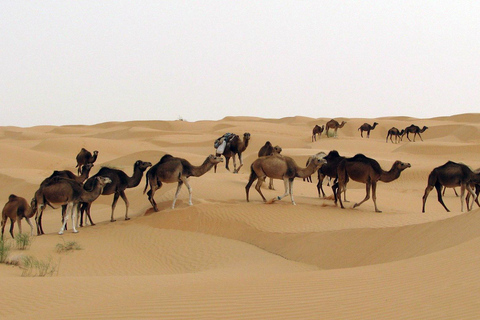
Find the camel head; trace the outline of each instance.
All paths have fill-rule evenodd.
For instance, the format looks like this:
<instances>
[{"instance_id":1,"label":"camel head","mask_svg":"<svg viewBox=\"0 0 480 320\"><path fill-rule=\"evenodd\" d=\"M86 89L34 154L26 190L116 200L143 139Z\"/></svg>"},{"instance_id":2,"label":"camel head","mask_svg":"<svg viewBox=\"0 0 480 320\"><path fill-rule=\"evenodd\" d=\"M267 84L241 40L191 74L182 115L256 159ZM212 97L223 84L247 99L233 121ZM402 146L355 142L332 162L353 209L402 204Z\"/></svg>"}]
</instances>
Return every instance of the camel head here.
<instances>
[{"instance_id":1,"label":"camel head","mask_svg":"<svg viewBox=\"0 0 480 320\"><path fill-rule=\"evenodd\" d=\"M216 156L212 154L211 153L208 157L209 162L211 162L213 164L217 164L221 162L223 162L223 158L220 156Z\"/></svg>"},{"instance_id":2,"label":"camel head","mask_svg":"<svg viewBox=\"0 0 480 320\"><path fill-rule=\"evenodd\" d=\"M112 182L112 180L111 179L107 177L99 176L100 177L96 177L96 179L101 186L103 187L107 184Z\"/></svg>"},{"instance_id":3,"label":"camel head","mask_svg":"<svg viewBox=\"0 0 480 320\"><path fill-rule=\"evenodd\" d=\"M406 169L411 167L411 164L409 163L405 163L398 160L396 162L395 160L394 166L400 171L402 171Z\"/></svg>"},{"instance_id":4,"label":"camel head","mask_svg":"<svg viewBox=\"0 0 480 320\"><path fill-rule=\"evenodd\" d=\"M140 160L137 160L134 165L134 169L139 169L143 172L144 171L149 167L153 165L152 164L151 162L144 162Z\"/></svg>"},{"instance_id":5,"label":"camel head","mask_svg":"<svg viewBox=\"0 0 480 320\"><path fill-rule=\"evenodd\" d=\"M38 209L37 205L37 201L35 197L33 197L31 201L30 205L32 212L32 216L36 213Z\"/></svg>"},{"instance_id":6,"label":"camel head","mask_svg":"<svg viewBox=\"0 0 480 320\"><path fill-rule=\"evenodd\" d=\"M248 141L250 138L250 133L246 132L244 134L244 141Z\"/></svg>"},{"instance_id":7,"label":"camel head","mask_svg":"<svg viewBox=\"0 0 480 320\"><path fill-rule=\"evenodd\" d=\"M327 155L323 152L321 152L314 155L313 155L309 158L308 163L313 163L314 165L317 169L321 167L324 164L328 161L323 158Z\"/></svg>"},{"instance_id":8,"label":"camel head","mask_svg":"<svg viewBox=\"0 0 480 320\"><path fill-rule=\"evenodd\" d=\"M273 148L273 152L279 154L282 152L282 148L279 146L277 145Z\"/></svg>"}]
</instances>

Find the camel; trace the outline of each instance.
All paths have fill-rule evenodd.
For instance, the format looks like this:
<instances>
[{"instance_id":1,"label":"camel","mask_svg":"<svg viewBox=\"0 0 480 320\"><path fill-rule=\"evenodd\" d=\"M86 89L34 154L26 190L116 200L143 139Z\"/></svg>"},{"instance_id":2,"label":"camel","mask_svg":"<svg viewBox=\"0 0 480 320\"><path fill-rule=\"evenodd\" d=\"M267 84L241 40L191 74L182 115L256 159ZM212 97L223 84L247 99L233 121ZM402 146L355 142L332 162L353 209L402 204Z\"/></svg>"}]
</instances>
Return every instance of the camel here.
<instances>
[{"instance_id":1,"label":"camel","mask_svg":"<svg viewBox=\"0 0 480 320\"><path fill-rule=\"evenodd\" d=\"M317 125L316 124L312 131L312 143L315 139L316 142L316 139L317 133L319 138L320 138L322 133L324 130L324 125L321 126L321 127Z\"/></svg>"},{"instance_id":2,"label":"camel","mask_svg":"<svg viewBox=\"0 0 480 320\"><path fill-rule=\"evenodd\" d=\"M155 191L161 188L162 183L178 183L177 188L172 205L172 209L174 209L178 195L183 184L185 184L189 193L189 205L192 205L192 189L187 179L192 176L199 177L211 170L213 166L224 161L220 156L209 155L200 166L194 166L184 159L171 156L167 154L160 161L147 171L146 176L146 184L143 193L145 193L149 185L151 189L147 192L148 198L155 211L159 211L156 203L154 199Z\"/></svg>"},{"instance_id":3,"label":"camel","mask_svg":"<svg viewBox=\"0 0 480 320\"><path fill-rule=\"evenodd\" d=\"M327 177L335 179L337 178L337 169L339 164L345 157L339 155L338 151L332 149L324 159L328 162L318 169L318 178L317 189L319 197L325 197L326 195L323 189L323 180ZM344 193L344 201L347 202L346 197L346 187Z\"/></svg>"},{"instance_id":4,"label":"camel","mask_svg":"<svg viewBox=\"0 0 480 320\"><path fill-rule=\"evenodd\" d=\"M267 156L275 154L280 154L282 150L283 149L279 146L278 145L274 147L273 146L270 142L271 141L267 141L264 146L261 147L258 153L258 157ZM269 183L269 187L268 187L270 190L274 190L273 181L272 177L271 179L270 177Z\"/></svg>"},{"instance_id":5,"label":"camel","mask_svg":"<svg viewBox=\"0 0 480 320\"><path fill-rule=\"evenodd\" d=\"M334 137L337 137L337 132L338 128L343 128L343 127L346 123L344 120L340 125L337 120L331 119L326 123L325 128L326 136L329 137L328 131L329 133L329 129L333 129L334 131Z\"/></svg>"},{"instance_id":6,"label":"camel","mask_svg":"<svg viewBox=\"0 0 480 320\"><path fill-rule=\"evenodd\" d=\"M94 186L94 179L99 176L109 177L112 182L107 185L102 191L102 195L109 195L114 194L112 205L111 218L110 222L115 222L114 215L114 211L119 197L121 197L125 203L126 208L125 215L125 220L131 220L128 216L129 203L125 193L126 189L138 186L143 176L143 172L152 165L150 162L144 162L138 159L134 164L133 175L129 177L125 172L117 169L106 167L102 167L97 174L87 180L84 185L84 189L91 190ZM83 223L83 213L85 212L91 223L93 225L90 214L91 202L83 201L80 207L80 215Z\"/></svg>"},{"instance_id":7,"label":"camel","mask_svg":"<svg viewBox=\"0 0 480 320\"><path fill-rule=\"evenodd\" d=\"M421 133L423 133L429 127L425 126L421 129L417 126L412 124L408 127L406 127L404 132L403 135L407 134L407 138L410 142L411 141L409 137L409 133L414 133L413 142L415 142L415 138L417 134L419 134L418 135L423 142L423 140L420 134Z\"/></svg>"},{"instance_id":8,"label":"camel","mask_svg":"<svg viewBox=\"0 0 480 320\"><path fill-rule=\"evenodd\" d=\"M242 154L248 146L250 138L250 133L245 132L243 136L243 140L241 140L239 136L235 135L227 144L225 148L221 154L217 152L215 156L219 156L223 155L225 158L225 166L228 171L230 171L229 166L229 162L230 158L233 158L234 169L234 173L238 173L240 169L243 165ZM239 162L240 160L240 165L237 170L235 155L238 154ZM216 164L214 167L214 172L216 172Z\"/></svg>"},{"instance_id":9,"label":"camel","mask_svg":"<svg viewBox=\"0 0 480 320\"><path fill-rule=\"evenodd\" d=\"M463 201L465 197L465 189L473 196L474 202L476 199L476 195L472 188L471 184L480 184L480 173L475 173L467 166L465 164L448 161L444 165L434 168L428 176L428 182L424 194L422 212L425 212L425 203L430 192L434 187L437 191L437 198L448 213L450 211L443 202L442 194L441 190L442 186L451 187L461 186L460 194L461 210L463 213ZM467 211L471 210L471 207L467 206ZM472 206L473 208L473 201Z\"/></svg>"},{"instance_id":10,"label":"camel","mask_svg":"<svg viewBox=\"0 0 480 320\"><path fill-rule=\"evenodd\" d=\"M25 198L21 197L11 194L9 198L2 211L2 218L1 222L2 234L1 236L3 240L4 230L7 220L10 219L10 229L9 231L13 239L14 237L13 231L15 222L17 222L20 235L22 232L21 221L24 217L31 229L30 235L33 235L33 226L30 220L34 215L34 213L31 207L28 203Z\"/></svg>"},{"instance_id":11,"label":"camel","mask_svg":"<svg viewBox=\"0 0 480 320\"><path fill-rule=\"evenodd\" d=\"M383 170L377 161L362 154L358 154L353 157L343 159L339 164L337 169L338 181L332 188L335 196L335 203L339 200L342 210L344 207L340 195L341 191L344 190L349 179L366 184L366 197L360 202L354 204L353 208L358 207L359 206L370 198L370 186L372 190L372 198L376 212L381 212L378 208L376 202L376 186L378 181L386 182L390 182L399 178L401 172L407 168L411 167L410 163L406 163L396 160L388 172Z\"/></svg>"},{"instance_id":12,"label":"camel","mask_svg":"<svg viewBox=\"0 0 480 320\"><path fill-rule=\"evenodd\" d=\"M112 181L107 177L95 177L98 182L95 189L88 191L84 190L81 184L73 180L59 177L54 177L40 187L36 192L34 198L32 201L32 209L35 213L35 218L37 226L37 235L42 235L44 233L41 221L45 207L48 205L55 209L54 205L67 205L67 209L63 219L63 224L58 234L63 234L68 218L68 207L70 207L71 216L73 227L73 232L77 234L78 230L76 228L78 221L77 217L79 202L92 202L99 197L106 185Z\"/></svg>"},{"instance_id":13,"label":"camel","mask_svg":"<svg viewBox=\"0 0 480 320\"><path fill-rule=\"evenodd\" d=\"M321 159L322 159L326 156L324 152L318 152L315 156ZM306 181L312 183L312 179L311 176L308 176L303 178L303 181ZM309 157L306 162L306 168L309 165L312 159L312 157Z\"/></svg>"},{"instance_id":14,"label":"camel","mask_svg":"<svg viewBox=\"0 0 480 320\"><path fill-rule=\"evenodd\" d=\"M76 167L78 167L78 173L80 176L82 166L88 163L92 163L93 164L96 160L98 156L98 151L94 150L93 154L84 148L82 148L76 157L77 164Z\"/></svg>"},{"instance_id":15,"label":"camel","mask_svg":"<svg viewBox=\"0 0 480 320\"><path fill-rule=\"evenodd\" d=\"M395 127L392 127L392 128L388 130L386 138L386 143L388 143L389 136L392 143L397 143L401 141L405 132L405 131L403 128L401 131ZM392 137L395 137L395 142L393 141ZM398 138L398 142L397 140Z\"/></svg>"},{"instance_id":16,"label":"camel","mask_svg":"<svg viewBox=\"0 0 480 320\"><path fill-rule=\"evenodd\" d=\"M374 122L373 125L371 125L367 123L365 123L358 128L359 131L360 129L362 139L363 137L363 131L366 131L367 133L367 138L369 138L370 132L370 131L375 129L375 127L379 124L376 122Z\"/></svg>"},{"instance_id":17,"label":"camel","mask_svg":"<svg viewBox=\"0 0 480 320\"><path fill-rule=\"evenodd\" d=\"M261 157L257 158L252 164L249 180L245 188L246 190L246 200L249 201L249 190L254 181L258 178L258 181L255 188L262 198L265 203L266 199L261 191L261 186L267 177L284 180L285 192L282 196L278 196L268 202L270 203L279 200L290 194L291 203L295 205L293 194L293 182L295 177L303 178L309 176L318 170L318 168L326 162L323 158L321 159L315 155L311 156L310 164L305 168L300 168L291 157L274 154L275 155Z\"/></svg>"}]
</instances>

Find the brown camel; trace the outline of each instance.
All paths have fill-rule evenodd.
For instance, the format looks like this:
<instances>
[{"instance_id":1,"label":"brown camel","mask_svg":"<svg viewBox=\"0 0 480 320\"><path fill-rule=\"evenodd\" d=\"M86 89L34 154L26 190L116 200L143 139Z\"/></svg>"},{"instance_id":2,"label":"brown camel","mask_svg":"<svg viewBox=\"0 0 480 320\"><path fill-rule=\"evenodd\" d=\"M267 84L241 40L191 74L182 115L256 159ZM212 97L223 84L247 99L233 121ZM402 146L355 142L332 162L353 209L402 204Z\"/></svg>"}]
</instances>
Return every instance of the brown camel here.
<instances>
[{"instance_id":1,"label":"brown camel","mask_svg":"<svg viewBox=\"0 0 480 320\"><path fill-rule=\"evenodd\" d=\"M386 142L388 143L389 136L392 143L397 143L401 141L405 132L405 131L403 128L401 131L395 127L393 127L387 131ZM393 141L392 137L395 137L395 142Z\"/></svg>"},{"instance_id":2,"label":"brown camel","mask_svg":"<svg viewBox=\"0 0 480 320\"><path fill-rule=\"evenodd\" d=\"M99 176L109 177L112 182L107 185L102 191L102 195L109 195L114 194L112 205L111 218L110 222L115 222L114 215L114 211L119 197L121 197L125 203L126 208L125 215L125 220L129 220L128 214L129 204L125 191L128 188L132 188L138 186L143 176L145 170L152 165L150 162L145 162L138 160L134 163L133 174L130 178L125 172L117 169L106 167L102 167L97 174L87 180L84 185L84 189L91 190L94 185L94 179ZM85 212L91 223L93 225L90 214L91 202L83 201L80 207L80 216L83 223L83 213Z\"/></svg>"},{"instance_id":3,"label":"brown camel","mask_svg":"<svg viewBox=\"0 0 480 320\"><path fill-rule=\"evenodd\" d=\"M434 168L428 177L428 181L423 198L423 203L422 212L425 212L425 203L430 192L434 187L437 191L437 198L448 213L450 211L443 202L442 194L441 190L442 186L451 187L461 186L461 190L460 194L461 210L463 213L463 203L465 196L465 189L473 196L474 202L476 199L476 195L472 188L471 184L480 184L480 173L475 173L467 166L465 164L449 161L441 166ZM471 208L467 206L467 210L471 210ZM473 201L472 206L473 208Z\"/></svg>"},{"instance_id":4,"label":"brown camel","mask_svg":"<svg viewBox=\"0 0 480 320\"><path fill-rule=\"evenodd\" d=\"M326 136L329 137L329 129L333 129L334 131L334 137L337 137L337 132L338 128L343 128L343 126L347 123L344 121L343 120L341 124L337 121L333 119L331 119L326 123L325 128Z\"/></svg>"},{"instance_id":5,"label":"brown camel","mask_svg":"<svg viewBox=\"0 0 480 320\"><path fill-rule=\"evenodd\" d=\"M406 127L403 135L407 134L407 138L410 142L411 141L409 137L409 133L414 133L413 142L415 142L415 138L417 134L418 135L422 141L424 141L423 140L420 134L421 133L422 133L429 128L426 126L425 126L421 129L417 126L412 124L408 127Z\"/></svg>"},{"instance_id":6,"label":"brown camel","mask_svg":"<svg viewBox=\"0 0 480 320\"><path fill-rule=\"evenodd\" d=\"M358 128L359 131L360 129L362 139L363 137L363 131L366 131L367 133L367 138L369 138L370 132L370 131L375 129L375 127L379 124L376 122L374 122L373 125L371 125L367 123L365 123Z\"/></svg>"},{"instance_id":7,"label":"brown camel","mask_svg":"<svg viewBox=\"0 0 480 320\"><path fill-rule=\"evenodd\" d=\"M264 146L261 147L258 153L258 157L267 156L275 154L280 154L282 150L283 149L279 146L278 145L274 147L273 146L270 142L271 141L267 141ZM271 190L274 190L273 181L272 177L271 179L270 177L269 183L269 187L267 187Z\"/></svg>"},{"instance_id":8,"label":"brown camel","mask_svg":"<svg viewBox=\"0 0 480 320\"><path fill-rule=\"evenodd\" d=\"M225 166L228 171L230 171L229 166L229 162L230 158L233 158L234 169L234 173L238 173L240 169L243 165L242 154L248 146L250 138L250 133L246 132L243 136L243 140L241 140L239 136L235 135L227 144L222 154L217 153L216 152L216 156L220 156L223 155L225 158ZM235 155L238 154L239 162L240 160L240 165L237 170L236 164L236 160ZM216 164L214 167L214 172L216 172Z\"/></svg>"},{"instance_id":9,"label":"brown camel","mask_svg":"<svg viewBox=\"0 0 480 320\"><path fill-rule=\"evenodd\" d=\"M99 197L106 185L112 181L107 177L98 177L94 178L99 181L93 190L87 191L83 188L81 184L73 180L59 177L56 177L51 179L37 190L34 197L32 200L32 209L35 213L35 218L37 226L37 235L45 234L44 233L41 220L42 220L43 212L47 204L48 205L55 209L55 205L67 205L66 213L63 218L63 224L58 234L63 234L68 218L68 207L70 207L71 216L73 227L73 232L77 234L78 214L78 206L80 202L92 202Z\"/></svg>"},{"instance_id":10,"label":"brown camel","mask_svg":"<svg viewBox=\"0 0 480 320\"><path fill-rule=\"evenodd\" d=\"M293 182L295 177L303 178L309 176L318 170L318 168L326 162L323 158L321 159L315 155L311 156L312 159L308 167L304 168L299 167L292 158L277 154L258 158L252 163L249 180L245 188L246 190L246 200L249 201L249 190L254 181L258 178L258 181L255 187L265 203L266 199L261 191L261 186L267 176L276 179L283 179L285 187L285 192L282 196L278 196L271 200L270 203L283 198L288 195L290 196L292 204L295 205L293 194Z\"/></svg>"},{"instance_id":11,"label":"brown camel","mask_svg":"<svg viewBox=\"0 0 480 320\"><path fill-rule=\"evenodd\" d=\"M332 149L324 159L328 162L318 169L318 177L317 190L320 198L321 196L325 197L326 195L323 189L323 180L327 177L335 179L337 178L337 169L339 164L345 157L339 155L338 151ZM346 197L346 186L344 190L344 201L347 202Z\"/></svg>"},{"instance_id":12,"label":"brown camel","mask_svg":"<svg viewBox=\"0 0 480 320\"><path fill-rule=\"evenodd\" d=\"M370 186L372 190L372 200L373 200L376 212L381 212L378 208L376 202L376 186L378 181L386 182L390 182L397 179L400 175L402 171L412 166L408 163L404 163L400 161L396 160L388 172L383 170L377 161L367 157L362 154L358 154L353 157L344 159L339 163L337 171L338 178L338 182L332 187L335 195L335 204L339 199L341 208L344 208L340 195L341 191L345 188L349 179L366 184L366 197L360 202L354 204L353 208L358 207L359 206L370 198Z\"/></svg>"},{"instance_id":13,"label":"brown camel","mask_svg":"<svg viewBox=\"0 0 480 320\"><path fill-rule=\"evenodd\" d=\"M76 167L78 167L78 173L80 176L81 172L82 166L88 163L92 163L93 164L96 160L98 156L98 151L94 150L93 154L84 148L82 148L76 157L77 164Z\"/></svg>"},{"instance_id":14,"label":"brown camel","mask_svg":"<svg viewBox=\"0 0 480 320\"><path fill-rule=\"evenodd\" d=\"M213 166L224 161L220 156L209 155L200 166L194 166L184 159L171 156L167 154L160 161L147 171L146 176L146 185L143 192L145 193L149 185L151 189L147 192L148 198L155 211L159 211L157 205L154 199L155 191L161 188L162 183L178 183L177 188L172 205L172 209L174 208L178 195L183 184L185 184L189 193L189 205L192 205L192 189L188 181L189 176L200 177L210 170L211 170Z\"/></svg>"},{"instance_id":15,"label":"brown camel","mask_svg":"<svg viewBox=\"0 0 480 320\"><path fill-rule=\"evenodd\" d=\"M317 125L316 124L312 131L312 143L315 139L316 142L316 139L317 133L319 138L320 138L322 133L324 130L324 125L321 126L321 127Z\"/></svg>"},{"instance_id":16,"label":"brown camel","mask_svg":"<svg viewBox=\"0 0 480 320\"><path fill-rule=\"evenodd\" d=\"M33 226L30 220L30 218L34 216L34 213L31 207L28 203L25 198L21 197L11 194L9 198L2 211L2 218L1 222L2 234L2 240L4 235L4 230L7 220L10 219L10 233L13 239L14 237L13 231L15 222L18 222L19 233L22 233L21 221L24 217L31 229L30 235L33 235Z\"/></svg>"}]
</instances>

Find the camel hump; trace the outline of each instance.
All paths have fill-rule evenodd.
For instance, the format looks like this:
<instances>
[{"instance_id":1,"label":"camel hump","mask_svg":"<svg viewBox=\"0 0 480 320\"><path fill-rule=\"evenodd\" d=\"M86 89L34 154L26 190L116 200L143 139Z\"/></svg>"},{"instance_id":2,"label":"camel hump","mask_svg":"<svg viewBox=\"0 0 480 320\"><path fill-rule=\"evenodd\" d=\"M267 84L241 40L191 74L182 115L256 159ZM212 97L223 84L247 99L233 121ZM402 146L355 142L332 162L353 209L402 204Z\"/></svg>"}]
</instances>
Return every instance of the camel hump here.
<instances>
[{"instance_id":1,"label":"camel hump","mask_svg":"<svg viewBox=\"0 0 480 320\"><path fill-rule=\"evenodd\" d=\"M159 163L163 163L173 159L174 158L173 156L169 154L165 154L165 155L161 157L163 158L161 158Z\"/></svg>"},{"instance_id":2,"label":"camel hump","mask_svg":"<svg viewBox=\"0 0 480 320\"><path fill-rule=\"evenodd\" d=\"M14 194L10 194L8 200L9 202L13 201L17 198L19 197Z\"/></svg>"}]
</instances>

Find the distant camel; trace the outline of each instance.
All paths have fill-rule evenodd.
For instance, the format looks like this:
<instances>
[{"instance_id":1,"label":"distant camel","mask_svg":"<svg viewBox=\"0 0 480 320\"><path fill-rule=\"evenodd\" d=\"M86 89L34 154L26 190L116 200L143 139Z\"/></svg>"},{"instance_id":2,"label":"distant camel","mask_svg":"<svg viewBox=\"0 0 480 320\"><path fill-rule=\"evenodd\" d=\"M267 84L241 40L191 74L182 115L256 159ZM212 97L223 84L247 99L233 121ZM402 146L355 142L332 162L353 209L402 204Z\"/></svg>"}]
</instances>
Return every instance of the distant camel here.
<instances>
[{"instance_id":1,"label":"distant camel","mask_svg":"<svg viewBox=\"0 0 480 320\"><path fill-rule=\"evenodd\" d=\"M409 137L409 133L414 133L413 142L415 142L415 138L417 134L419 134L418 135L423 142L423 140L420 134L421 133L423 133L429 127L425 126L421 129L417 126L412 124L408 127L405 128L404 135L406 134L409 141L411 141Z\"/></svg>"},{"instance_id":2,"label":"distant camel","mask_svg":"<svg viewBox=\"0 0 480 320\"><path fill-rule=\"evenodd\" d=\"M467 166L464 164L449 161L441 166L434 168L428 177L428 181L423 198L423 203L422 212L425 212L425 204L430 191L435 187L437 194L438 201L440 202L447 212L451 212L446 206L443 201L441 190L442 186L453 187L460 186L461 188L460 196L461 206L461 210L463 213L463 203L465 196L465 189L473 196L474 202L476 199L476 194L472 189L471 184L480 184L480 173L476 174ZM472 209L467 206L467 211Z\"/></svg>"},{"instance_id":3,"label":"distant camel","mask_svg":"<svg viewBox=\"0 0 480 320\"><path fill-rule=\"evenodd\" d=\"M353 157L344 159L339 163L337 171L338 177L338 182L332 187L335 197L335 204L339 200L342 209L344 207L340 195L350 178L355 181L367 184L366 185L366 197L360 202L354 204L353 208L358 207L359 206L370 198L370 186L372 190L372 200L373 200L376 212L381 212L378 208L376 202L376 186L378 181L386 182L390 182L397 179L400 175L402 171L412 166L408 163L404 163L400 161L396 160L388 172L384 171L376 160L369 158L362 154L358 154Z\"/></svg>"},{"instance_id":4,"label":"distant camel","mask_svg":"<svg viewBox=\"0 0 480 320\"><path fill-rule=\"evenodd\" d=\"M81 172L82 166L88 163L92 163L93 164L96 160L98 155L98 151L94 150L93 154L84 148L82 148L76 157L77 164L76 167L78 167L78 173L80 176Z\"/></svg>"},{"instance_id":5,"label":"distant camel","mask_svg":"<svg viewBox=\"0 0 480 320\"><path fill-rule=\"evenodd\" d=\"M272 202L281 199L290 194L292 204L295 205L293 194L293 182L295 177L303 178L309 176L318 170L318 168L326 162L324 159L321 159L316 156L311 156L312 159L308 167L304 168L299 167L292 158L285 156L274 154L275 155L257 158L252 164L249 180L245 188L246 190L246 200L249 201L249 190L254 181L258 178L258 181L255 187L265 203L266 199L261 191L261 186L267 177L284 180L285 192L282 196L276 197L269 202Z\"/></svg>"},{"instance_id":6,"label":"distant camel","mask_svg":"<svg viewBox=\"0 0 480 320\"><path fill-rule=\"evenodd\" d=\"M216 156L220 156L222 155L226 158L225 165L226 169L230 172L229 166L229 162L230 158L233 158L234 169L234 173L238 173L240 169L243 165L242 154L248 146L250 138L250 133L245 132L243 136L243 140L241 140L239 136L235 135L227 144L222 154L216 153ZM238 154L239 162L240 160L240 165L237 170L235 155ZM214 172L216 172L216 164L214 167Z\"/></svg>"},{"instance_id":7,"label":"distant camel","mask_svg":"<svg viewBox=\"0 0 480 320\"><path fill-rule=\"evenodd\" d=\"M327 162L322 166L318 170L318 178L317 189L319 197L325 197L326 195L323 189L323 181L326 176L332 179L337 179L337 171L339 163L346 157L340 155L337 150L332 150L324 158ZM344 201L346 201L346 190L344 190Z\"/></svg>"},{"instance_id":8,"label":"distant camel","mask_svg":"<svg viewBox=\"0 0 480 320\"><path fill-rule=\"evenodd\" d=\"M87 191L94 187L94 179L99 176L102 176L110 178L112 182L107 185L102 191L102 195L109 195L114 194L112 205L111 218L110 222L115 222L114 215L114 211L119 197L121 197L125 203L126 208L125 215L125 220L129 220L128 214L129 204L125 191L128 188L132 188L138 186L143 176L144 170L153 165L149 162L145 162L138 160L134 163L133 174L130 178L125 172L120 170L106 167L102 167L99 172L85 182L84 187ZM86 213L91 222L90 210L91 206L91 202L83 201L80 208L81 210L81 218L83 221L83 213Z\"/></svg>"},{"instance_id":9,"label":"distant camel","mask_svg":"<svg viewBox=\"0 0 480 320\"><path fill-rule=\"evenodd\" d=\"M321 126L321 127L317 125L316 124L312 131L312 143L315 139L316 142L316 139L317 133L319 138L320 138L322 133L324 130L324 125Z\"/></svg>"},{"instance_id":10,"label":"distant camel","mask_svg":"<svg viewBox=\"0 0 480 320\"><path fill-rule=\"evenodd\" d=\"M220 162L223 162L223 158L219 156L209 155L200 166L194 166L184 159L171 156L167 154L160 159L161 160L146 172L146 184L143 193L145 193L149 185L151 189L147 192L148 198L155 211L159 211L157 205L154 199L155 191L161 188L162 183L178 183L177 188L172 205L172 209L174 208L178 195L183 184L185 184L189 193L189 205L192 205L192 189L187 181L190 176L199 177L203 175L207 172L212 169L212 167Z\"/></svg>"},{"instance_id":11,"label":"distant camel","mask_svg":"<svg viewBox=\"0 0 480 320\"><path fill-rule=\"evenodd\" d=\"M389 129L386 137L386 142L388 143L389 136L392 143L397 143L401 141L403 136L405 132L405 131L403 128L400 132L396 127L391 127L393 128ZM395 137L395 142L393 141L392 137ZM397 140L398 138L398 142Z\"/></svg>"},{"instance_id":12,"label":"distant camel","mask_svg":"<svg viewBox=\"0 0 480 320\"><path fill-rule=\"evenodd\" d=\"M338 128L343 128L343 127L346 123L344 120L340 125L337 120L331 119L326 123L325 128L326 136L329 137L329 129L333 129L334 131L334 137L337 137L337 132Z\"/></svg>"},{"instance_id":13,"label":"distant camel","mask_svg":"<svg viewBox=\"0 0 480 320\"><path fill-rule=\"evenodd\" d=\"M33 226L30 220L30 218L34 216L34 213L31 207L28 203L25 198L19 197L13 194L10 194L9 198L2 211L2 218L1 222L2 234L1 236L3 240L4 230L7 220L10 219L10 233L13 239L14 237L13 231L15 222L17 222L20 235L22 232L21 221L24 217L31 229L30 235L33 235Z\"/></svg>"},{"instance_id":14,"label":"distant camel","mask_svg":"<svg viewBox=\"0 0 480 320\"><path fill-rule=\"evenodd\" d=\"M367 123L365 123L357 129L361 131L361 136L363 139L363 131L366 131L367 133L367 138L369 138L370 132L370 131L375 129L375 128L378 124L379 123L375 122L374 121L373 126Z\"/></svg>"},{"instance_id":15,"label":"distant camel","mask_svg":"<svg viewBox=\"0 0 480 320\"><path fill-rule=\"evenodd\" d=\"M51 179L37 190L32 201L32 209L35 213L35 218L37 226L37 235L44 234L41 219L42 221L43 212L47 204L53 208L56 205L67 205L66 213L63 218L63 224L58 234L63 234L68 218L68 207L70 207L71 216L74 234L78 232L76 228L78 223L77 215L78 211L78 206L80 202L92 202L99 197L106 184L112 181L106 177L95 177L98 181L97 187L90 191L85 191L81 184L73 180L57 177Z\"/></svg>"},{"instance_id":16,"label":"distant camel","mask_svg":"<svg viewBox=\"0 0 480 320\"><path fill-rule=\"evenodd\" d=\"M261 147L258 153L258 157L267 156L275 154L280 154L282 150L283 149L279 146L278 145L274 147L273 146L270 142L271 141L267 141L264 146ZM269 187L268 187L270 190L274 190L273 181L272 177L271 179L270 177L269 183Z\"/></svg>"}]
</instances>

